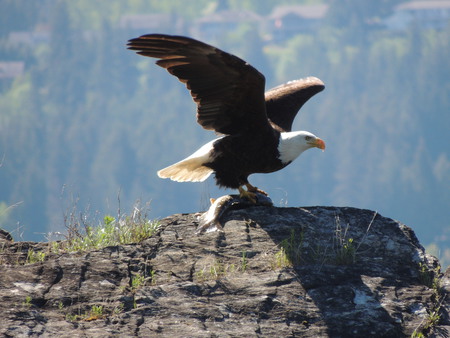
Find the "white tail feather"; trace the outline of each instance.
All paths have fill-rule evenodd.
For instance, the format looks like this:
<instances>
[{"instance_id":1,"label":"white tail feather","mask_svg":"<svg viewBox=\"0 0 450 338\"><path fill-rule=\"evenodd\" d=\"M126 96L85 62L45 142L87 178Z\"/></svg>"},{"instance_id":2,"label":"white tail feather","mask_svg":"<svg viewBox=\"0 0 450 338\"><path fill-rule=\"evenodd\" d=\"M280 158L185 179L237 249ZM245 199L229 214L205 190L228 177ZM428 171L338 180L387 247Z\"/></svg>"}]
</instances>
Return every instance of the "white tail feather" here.
<instances>
[{"instance_id":1,"label":"white tail feather","mask_svg":"<svg viewBox=\"0 0 450 338\"><path fill-rule=\"evenodd\" d=\"M201 161L195 158L191 159L189 158L174 164L161 170L157 173L160 178L169 178L174 181L180 182L184 182L188 181L193 182L201 182L205 180L212 174L213 170L210 168L203 166Z\"/></svg>"},{"instance_id":2,"label":"white tail feather","mask_svg":"<svg viewBox=\"0 0 450 338\"><path fill-rule=\"evenodd\" d=\"M157 172L158 176L161 178L169 178L174 181L181 182L201 182L207 179L212 173L213 169L202 165L209 162L212 160L211 155L211 151L213 148L213 143L217 140L213 140L200 148L193 154L187 158Z\"/></svg>"}]
</instances>

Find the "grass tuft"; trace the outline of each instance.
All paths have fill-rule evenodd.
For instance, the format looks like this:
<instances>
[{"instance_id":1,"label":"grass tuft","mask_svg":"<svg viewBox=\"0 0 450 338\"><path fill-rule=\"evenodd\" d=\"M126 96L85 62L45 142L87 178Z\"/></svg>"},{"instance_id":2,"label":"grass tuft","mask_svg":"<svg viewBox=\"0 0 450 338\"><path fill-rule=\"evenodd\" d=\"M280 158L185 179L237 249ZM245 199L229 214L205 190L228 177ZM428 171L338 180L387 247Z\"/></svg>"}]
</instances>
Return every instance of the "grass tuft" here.
<instances>
[{"instance_id":1,"label":"grass tuft","mask_svg":"<svg viewBox=\"0 0 450 338\"><path fill-rule=\"evenodd\" d=\"M282 240L279 245L280 249L275 253L273 262L272 263L272 269L280 269L286 267L291 267L297 265L301 263L301 252L303 244L303 239L304 235L302 231L296 231L292 229L289 237Z\"/></svg>"},{"instance_id":2,"label":"grass tuft","mask_svg":"<svg viewBox=\"0 0 450 338\"><path fill-rule=\"evenodd\" d=\"M26 264L32 264L40 262L42 262L45 260L45 256L46 256L45 252L39 251L34 251L34 250L30 248L28 251L27 256L25 263Z\"/></svg>"},{"instance_id":3,"label":"grass tuft","mask_svg":"<svg viewBox=\"0 0 450 338\"><path fill-rule=\"evenodd\" d=\"M241 265L241 271L244 272L246 271L248 267L248 263L247 252L245 251L242 252Z\"/></svg>"},{"instance_id":4,"label":"grass tuft","mask_svg":"<svg viewBox=\"0 0 450 338\"><path fill-rule=\"evenodd\" d=\"M50 250L55 253L59 253L63 251L73 252L84 251L103 248L109 246L121 245L126 244L139 243L148 238L158 231L160 225L158 221L152 221L148 220L146 212L142 210L138 203L130 216L119 213L117 218L110 215L104 216L101 222L96 226L89 224L86 218L80 217L80 221L74 217L69 217L70 223L66 226L68 230L68 234L65 241L56 242L52 242L50 246Z\"/></svg>"},{"instance_id":5,"label":"grass tuft","mask_svg":"<svg viewBox=\"0 0 450 338\"><path fill-rule=\"evenodd\" d=\"M74 314L72 313L67 313L65 316L65 320L69 322L86 321L92 321L102 319L106 317L111 314L121 313L120 312L116 312L116 309L112 310L106 308L102 305L92 305L92 307L88 310L83 313Z\"/></svg>"},{"instance_id":6,"label":"grass tuft","mask_svg":"<svg viewBox=\"0 0 450 338\"><path fill-rule=\"evenodd\" d=\"M212 280L217 280L223 277L239 273L244 273L248 269L249 265L247 254L244 250L242 256L238 264L226 264L219 258L213 258L209 263L204 265L202 269L198 270L195 275L197 280L201 282Z\"/></svg>"},{"instance_id":7,"label":"grass tuft","mask_svg":"<svg viewBox=\"0 0 450 338\"><path fill-rule=\"evenodd\" d=\"M356 262L356 250L353 238L347 238L347 233L350 225L347 225L344 230L341 225L339 216L336 216L336 228L333 243L334 258L335 264L340 265L348 265Z\"/></svg>"}]
</instances>

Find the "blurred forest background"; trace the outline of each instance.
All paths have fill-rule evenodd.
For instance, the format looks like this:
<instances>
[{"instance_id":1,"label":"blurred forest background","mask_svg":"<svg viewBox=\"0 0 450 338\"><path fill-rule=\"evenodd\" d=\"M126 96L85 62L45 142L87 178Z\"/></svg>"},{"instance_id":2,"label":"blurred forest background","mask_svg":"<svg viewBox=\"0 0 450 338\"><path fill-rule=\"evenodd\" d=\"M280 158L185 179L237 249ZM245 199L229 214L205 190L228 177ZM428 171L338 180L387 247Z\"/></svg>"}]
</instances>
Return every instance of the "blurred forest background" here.
<instances>
[{"instance_id":1,"label":"blurred forest background","mask_svg":"<svg viewBox=\"0 0 450 338\"><path fill-rule=\"evenodd\" d=\"M276 206L328 205L367 208L400 221L413 228L423 244L448 265L450 260L450 1L344 0L303 1L247 0L200 0L189 2L182 0L115 0L101 1L79 0L0 0L0 227L11 231L16 240L45 240L55 232L65 232L65 219L74 209L80 217L93 217L132 211L135 202L150 203L149 218L161 218L174 213L196 212L208 208L210 198L231 192L217 189L211 177L206 183L179 183L158 179L156 171L185 157L216 136L195 124L195 106L184 86L150 60L125 49L127 40L148 33L166 33L192 36L243 58L265 74L268 88L296 78L316 75L326 83L326 89L308 102L296 119L294 129L311 131L326 141L326 152L310 150L285 169L275 174L250 176L251 183L269 192Z\"/></svg>"}]
</instances>

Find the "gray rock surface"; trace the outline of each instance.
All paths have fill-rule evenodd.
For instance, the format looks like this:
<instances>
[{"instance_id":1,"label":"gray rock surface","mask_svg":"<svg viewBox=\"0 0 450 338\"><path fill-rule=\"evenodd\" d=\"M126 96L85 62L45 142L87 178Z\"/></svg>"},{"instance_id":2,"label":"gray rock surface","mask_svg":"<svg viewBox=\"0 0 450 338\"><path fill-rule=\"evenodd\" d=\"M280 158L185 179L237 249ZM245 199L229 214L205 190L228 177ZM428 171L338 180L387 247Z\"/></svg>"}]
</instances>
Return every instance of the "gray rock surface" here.
<instances>
[{"instance_id":1,"label":"gray rock surface","mask_svg":"<svg viewBox=\"0 0 450 338\"><path fill-rule=\"evenodd\" d=\"M7 337L33 336L86 337L162 336L173 337L394 337L411 336L415 330L431 336L447 336L449 327L447 291L450 286L448 275L440 276L437 259L426 254L411 229L400 223L367 210L330 207L282 208L256 207L228 211L223 217L224 231L195 235L197 220L194 214L174 215L164 219L157 234L139 244L108 247L101 250L77 253L50 253L48 243L13 242L6 239L0 242L0 334ZM23 264L30 249L47 252L44 262ZM434 312L439 315L440 321L432 321Z\"/></svg>"}]
</instances>

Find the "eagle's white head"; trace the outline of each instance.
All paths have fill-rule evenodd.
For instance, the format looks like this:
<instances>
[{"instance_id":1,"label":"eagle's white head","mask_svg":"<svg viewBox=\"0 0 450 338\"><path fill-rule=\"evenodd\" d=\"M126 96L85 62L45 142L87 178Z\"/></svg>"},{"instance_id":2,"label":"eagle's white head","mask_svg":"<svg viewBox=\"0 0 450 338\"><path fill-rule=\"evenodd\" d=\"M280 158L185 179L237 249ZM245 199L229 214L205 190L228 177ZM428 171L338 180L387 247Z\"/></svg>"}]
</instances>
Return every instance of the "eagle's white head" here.
<instances>
[{"instance_id":1,"label":"eagle's white head","mask_svg":"<svg viewBox=\"0 0 450 338\"><path fill-rule=\"evenodd\" d=\"M281 156L279 157L283 164L287 164L291 162L297 158L304 151L313 147L316 147L323 150L325 149L325 142L313 134L309 132L305 131L295 131L293 132L282 132L280 136L280 141L278 146L278 150Z\"/></svg>"}]
</instances>

